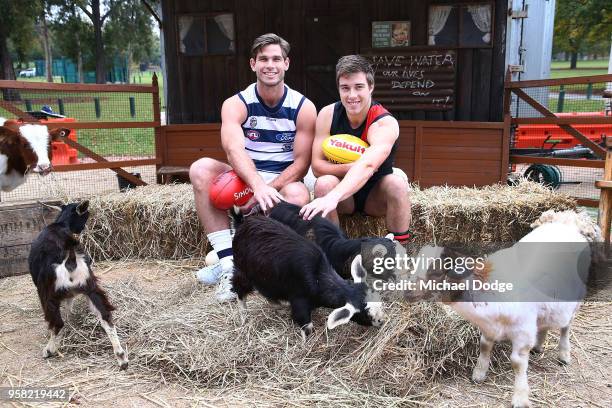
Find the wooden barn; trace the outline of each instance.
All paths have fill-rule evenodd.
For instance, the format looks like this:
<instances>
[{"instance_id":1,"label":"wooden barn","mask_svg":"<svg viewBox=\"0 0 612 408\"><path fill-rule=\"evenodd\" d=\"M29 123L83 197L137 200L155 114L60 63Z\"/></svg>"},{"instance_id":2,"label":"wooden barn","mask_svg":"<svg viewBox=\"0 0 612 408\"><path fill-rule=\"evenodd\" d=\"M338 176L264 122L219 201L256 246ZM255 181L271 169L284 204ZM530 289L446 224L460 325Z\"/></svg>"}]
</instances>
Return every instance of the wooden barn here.
<instances>
[{"instance_id":1,"label":"wooden barn","mask_svg":"<svg viewBox=\"0 0 612 408\"><path fill-rule=\"evenodd\" d=\"M508 0L472 1L406 0L162 0L162 17L165 66L167 126L162 127L158 142L158 155L162 160L161 166L187 166L199 157L224 158L219 138L221 104L225 99L254 82L255 77L249 67L250 47L254 38L266 32L274 32L288 40L292 47L286 83L312 100L318 109L338 99L334 70L339 56L350 54L362 54L372 59L376 72L375 97L401 121L400 146L395 164L423 186L443 184L458 185L485 185L505 180L508 166L508 122L504 123L503 104L506 29L508 18Z\"/></svg>"}]
</instances>

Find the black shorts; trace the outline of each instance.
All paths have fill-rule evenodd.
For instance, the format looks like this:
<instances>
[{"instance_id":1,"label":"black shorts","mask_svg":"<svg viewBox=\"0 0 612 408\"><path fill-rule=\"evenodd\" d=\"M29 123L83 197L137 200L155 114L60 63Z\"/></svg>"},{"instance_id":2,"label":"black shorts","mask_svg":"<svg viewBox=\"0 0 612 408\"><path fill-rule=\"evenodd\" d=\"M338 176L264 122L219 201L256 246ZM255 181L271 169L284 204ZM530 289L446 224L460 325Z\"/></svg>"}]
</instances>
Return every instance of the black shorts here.
<instances>
[{"instance_id":1,"label":"black shorts","mask_svg":"<svg viewBox=\"0 0 612 408\"><path fill-rule=\"evenodd\" d=\"M367 199L371 191L380 181L383 177L389 174L392 174L393 172L392 168L382 173L380 171L374 174L364 185L364 186L353 195L355 210L354 208L354 212L364 213L365 205Z\"/></svg>"}]
</instances>

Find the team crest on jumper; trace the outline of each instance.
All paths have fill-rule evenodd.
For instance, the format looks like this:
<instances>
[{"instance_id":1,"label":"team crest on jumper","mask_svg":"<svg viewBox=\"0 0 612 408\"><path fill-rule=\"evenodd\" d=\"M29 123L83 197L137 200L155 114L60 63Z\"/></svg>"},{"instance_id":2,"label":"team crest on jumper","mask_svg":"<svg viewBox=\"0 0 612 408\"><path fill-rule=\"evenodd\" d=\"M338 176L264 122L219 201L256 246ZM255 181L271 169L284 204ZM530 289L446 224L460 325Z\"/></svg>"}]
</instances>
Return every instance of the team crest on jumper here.
<instances>
[{"instance_id":1,"label":"team crest on jumper","mask_svg":"<svg viewBox=\"0 0 612 408\"><path fill-rule=\"evenodd\" d=\"M248 130L246 133L246 137L250 139L252 141L258 140L260 136L259 132L255 130Z\"/></svg>"},{"instance_id":2,"label":"team crest on jumper","mask_svg":"<svg viewBox=\"0 0 612 408\"><path fill-rule=\"evenodd\" d=\"M257 125L257 118L255 117L251 117L249 122L249 126L252 128L256 127Z\"/></svg>"},{"instance_id":3,"label":"team crest on jumper","mask_svg":"<svg viewBox=\"0 0 612 408\"><path fill-rule=\"evenodd\" d=\"M292 151L293 149L293 143L287 143L283 144L283 151Z\"/></svg>"}]
</instances>

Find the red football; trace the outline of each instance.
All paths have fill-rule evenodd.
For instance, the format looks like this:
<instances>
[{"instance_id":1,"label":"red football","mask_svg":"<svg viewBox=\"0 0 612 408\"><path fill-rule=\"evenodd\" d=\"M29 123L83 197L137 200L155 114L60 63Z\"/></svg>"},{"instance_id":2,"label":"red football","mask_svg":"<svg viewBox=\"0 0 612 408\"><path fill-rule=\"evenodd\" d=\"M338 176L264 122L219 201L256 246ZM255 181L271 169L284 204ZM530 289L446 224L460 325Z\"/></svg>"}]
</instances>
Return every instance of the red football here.
<instances>
[{"instance_id":1,"label":"red football","mask_svg":"<svg viewBox=\"0 0 612 408\"><path fill-rule=\"evenodd\" d=\"M233 170L230 170L221 174L214 179L209 190L209 196L210 200L217 209L226 210L230 208L234 205L241 206L246 204L254 194L252 190L246 183L245 184Z\"/></svg>"}]
</instances>

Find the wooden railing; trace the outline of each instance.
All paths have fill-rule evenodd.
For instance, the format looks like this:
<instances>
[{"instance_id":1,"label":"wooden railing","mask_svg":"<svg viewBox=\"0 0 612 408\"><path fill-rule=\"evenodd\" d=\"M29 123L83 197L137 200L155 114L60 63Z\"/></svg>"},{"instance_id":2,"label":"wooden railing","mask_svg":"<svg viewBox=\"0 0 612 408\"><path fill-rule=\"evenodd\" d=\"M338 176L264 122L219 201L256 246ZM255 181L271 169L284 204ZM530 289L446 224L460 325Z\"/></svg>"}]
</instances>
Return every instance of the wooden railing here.
<instances>
[{"instance_id":1,"label":"wooden railing","mask_svg":"<svg viewBox=\"0 0 612 408\"><path fill-rule=\"evenodd\" d=\"M0 92L8 90L49 91L80 93L86 94L91 93L117 92L126 93L142 93L151 94L153 121L84 122L55 123L51 122L45 123L46 127L53 128L67 127L74 129L144 129L153 128L155 135L154 140L158 140L161 126L159 89L157 76L153 73L152 85L83 84L62 84L39 82L33 82L0 80ZM100 169L110 169L135 185L146 185L147 183L126 171L122 167L149 165L156 165L160 163L160 158L139 159L110 161L83 145L65 136L63 142L96 162L92 163L67 164L54 166L54 171L61 172ZM0 99L0 107L13 114L24 123L35 123L39 122L36 118L21 109L9 101Z\"/></svg>"},{"instance_id":2,"label":"wooden railing","mask_svg":"<svg viewBox=\"0 0 612 408\"><path fill-rule=\"evenodd\" d=\"M556 79L517 81L512 82L510 72L506 76L504 96L504 114L505 120L512 125L529 125L544 124L555 125L574 138L583 146L588 147L598 159L593 160L546 157L536 157L527 155L515 154L510 154L510 164L540 164L603 169L605 164L606 149L600 145L594 142L572 125L591 125L612 124L612 117L606 116L579 116L575 117L559 116L550 110L525 92L524 88L548 87L566 85L612 82L612 74ZM511 94L515 94L520 99L544 117L511 117ZM600 201L596 199L578 198L578 204L583 205L597 207Z\"/></svg>"}]
</instances>

